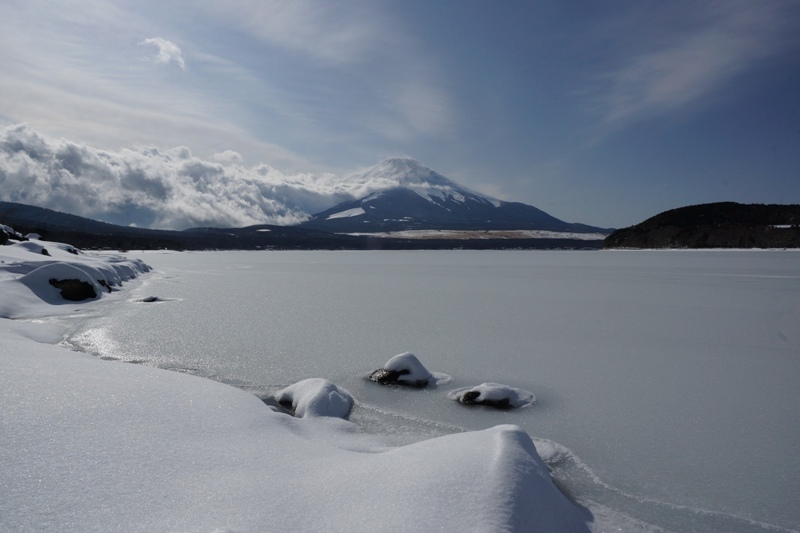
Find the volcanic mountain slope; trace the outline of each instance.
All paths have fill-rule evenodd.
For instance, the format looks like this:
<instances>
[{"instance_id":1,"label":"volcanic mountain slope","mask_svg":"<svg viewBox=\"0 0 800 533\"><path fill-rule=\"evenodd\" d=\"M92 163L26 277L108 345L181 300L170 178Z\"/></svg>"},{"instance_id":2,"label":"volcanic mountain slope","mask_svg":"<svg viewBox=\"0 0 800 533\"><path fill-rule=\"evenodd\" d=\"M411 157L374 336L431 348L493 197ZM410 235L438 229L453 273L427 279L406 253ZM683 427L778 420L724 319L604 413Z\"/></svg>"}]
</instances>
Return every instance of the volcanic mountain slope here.
<instances>
[{"instance_id":1,"label":"volcanic mountain slope","mask_svg":"<svg viewBox=\"0 0 800 533\"><path fill-rule=\"evenodd\" d=\"M521 203L501 201L467 189L413 159L389 159L374 167L358 178L366 182L385 182L386 188L356 200L342 203L315 215L301 226L339 233L364 233L435 229L450 230L544 230L564 232L594 232L609 233L608 230L585 225L564 222L532 206Z\"/></svg>"}]
</instances>

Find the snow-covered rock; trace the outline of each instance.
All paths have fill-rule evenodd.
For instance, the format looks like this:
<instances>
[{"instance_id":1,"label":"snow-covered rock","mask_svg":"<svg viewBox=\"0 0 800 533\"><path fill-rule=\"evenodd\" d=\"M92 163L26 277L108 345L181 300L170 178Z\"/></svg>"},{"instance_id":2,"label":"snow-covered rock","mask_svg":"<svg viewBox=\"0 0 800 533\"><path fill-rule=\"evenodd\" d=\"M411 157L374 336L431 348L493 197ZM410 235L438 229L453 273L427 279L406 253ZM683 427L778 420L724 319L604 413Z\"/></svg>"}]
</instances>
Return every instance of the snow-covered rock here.
<instances>
[{"instance_id":1,"label":"snow-covered rock","mask_svg":"<svg viewBox=\"0 0 800 533\"><path fill-rule=\"evenodd\" d=\"M369 374L369 379L380 384L398 384L411 386L420 388L425 387L431 382L438 383L442 383L450 380L450 376L446 374L435 372L430 372L412 352L405 352L395 356L388 360L382 368L376 370Z\"/></svg>"},{"instance_id":2,"label":"snow-covered rock","mask_svg":"<svg viewBox=\"0 0 800 533\"><path fill-rule=\"evenodd\" d=\"M504 409L515 407L521 407L532 405L536 400L533 393L520 389L501 384L488 382L472 387L462 388L456 389L447 394L449 397L465 405L481 405Z\"/></svg>"},{"instance_id":3,"label":"snow-covered rock","mask_svg":"<svg viewBox=\"0 0 800 533\"><path fill-rule=\"evenodd\" d=\"M0 295L0 318L26 318L68 312L68 308L63 304L71 304L75 301L69 299L70 287L83 290L84 299L95 299L141 274L149 271L150 267L140 260L131 260L115 254L84 254L68 244L37 240L18 242L12 240L0 250ZM61 291L67 286L66 293Z\"/></svg>"},{"instance_id":4,"label":"snow-covered rock","mask_svg":"<svg viewBox=\"0 0 800 533\"><path fill-rule=\"evenodd\" d=\"M290 411L298 418L322 416L346 418L351 410L354 403L354 399L349 392L326 379L318 378L309 378L294 384L279 391L274 395L277 402Z\"/></svg>"}]
</instances>

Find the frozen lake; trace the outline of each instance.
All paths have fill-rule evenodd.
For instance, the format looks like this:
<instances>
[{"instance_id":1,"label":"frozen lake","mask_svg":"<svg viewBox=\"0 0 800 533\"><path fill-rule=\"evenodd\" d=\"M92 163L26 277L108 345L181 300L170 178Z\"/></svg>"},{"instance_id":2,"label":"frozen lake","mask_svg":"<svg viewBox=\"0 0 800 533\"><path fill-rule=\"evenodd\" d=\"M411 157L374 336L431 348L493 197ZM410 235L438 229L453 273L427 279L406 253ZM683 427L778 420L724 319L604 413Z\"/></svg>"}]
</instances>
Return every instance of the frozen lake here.
<instances>
[{"instance_id":1,"label":"frozen lake","mask_svg":"<svg viewBox=\"0 0 800 533\"><path fill-rule=\"evenodd\" d=\"M564 447L563 460L555 465L555 477L583 503L620 512L674 531L751 531L800 529L800 416L800 251L642 251L566 252L544 251L436 252L235 252L126 254L143 259L156 270L128 287L128 300L99 302L90 315L73 322L72 343L101 356L188 372L237 385L262 396L308 377L324 377L349 390L359 402L351 418L366 430L394 434L399 442L504 423L519 424L534 438L551 440ZM421 391L380 387L364 377L397 353L413 351L430 370L452 375L452 382ZM533 392L539 401L532 407L506 412L460 406L446 396L451 389L495 381ZM147 304L136 300L152 294L166 301Z\"/></svg>"}]
</instances>

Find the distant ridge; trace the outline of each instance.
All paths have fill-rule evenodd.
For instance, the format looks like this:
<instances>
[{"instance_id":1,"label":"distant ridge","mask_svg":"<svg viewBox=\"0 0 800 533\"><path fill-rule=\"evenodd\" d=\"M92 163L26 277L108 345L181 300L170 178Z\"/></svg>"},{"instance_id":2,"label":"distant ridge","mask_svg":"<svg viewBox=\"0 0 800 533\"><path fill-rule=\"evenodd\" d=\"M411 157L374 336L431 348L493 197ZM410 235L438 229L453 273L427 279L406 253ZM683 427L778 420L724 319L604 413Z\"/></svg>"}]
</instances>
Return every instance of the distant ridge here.
<instances>
[{"instance_id":1,"label":"distant ridge","mask_svg":"<svg viewBox=\"0 0 800 533\"><path fill-rule=\"evenodd\" d=\"M516 202L506 202L478 193L460 185L413 159L389 159L375 166L357 178L366 182L386 182L387 188L358 199L344 202L317 214L299 226L339 233L369 233L417 230L470 230L479 231L502 230L541 230L578 233L610 233L608 229L562 221L533 206Z\"/></svg>"},{"instance_id":2,"label":"distant ridge","mask_svg":"<svg viewBox=\"0 0 800 533\"><path fill-rule=\"evenodd\" d=\"M683 207L667 211L650 218L639 224L614 231L604 241L604 248L800 248L800 204L742 204L731 202L722 202Z\"/></svg>"},{"instance_id":3,"label":"distant ridge","mask_svg":"<svg viewBox=\"0 0 800 533\"><path fill-rule=\"evenodd\" d=\"M22 234L37 233L44 240L68 243L83 249L108 249L123 250L146 249L198 250L392 250L425 249L429 250L448 249L599 249L603 243L599 240L584 241L566 238L531 238L509 239L500 238L434 239L380 238L361 236L340 235L314 229L286 226L258 225L241 228L195 228L182 231L158 230L114 225L31 205L0 201L0 225L5 225ZM3 231L0 235L0 244L5 236Z\"/></svg>"},{"instance_id":4,"label":"distant ridge","mask_svg":"<svg viewBox=\"0 0 800 533\"><path fill-rule=\"evenodd\" d=\"M23 233L37 233L45 240L69 243L79 248L93 249L104 248L125 250L138 249L204 250L313 249L361 249L366 247L365 240L356 237L333 235L324 232L284 226L262 225L239 228L199 228L183 231L161 230L114 225L44 208L17 203L0 201L0 223L11 227Z\"/></svg>"}]
</instances>

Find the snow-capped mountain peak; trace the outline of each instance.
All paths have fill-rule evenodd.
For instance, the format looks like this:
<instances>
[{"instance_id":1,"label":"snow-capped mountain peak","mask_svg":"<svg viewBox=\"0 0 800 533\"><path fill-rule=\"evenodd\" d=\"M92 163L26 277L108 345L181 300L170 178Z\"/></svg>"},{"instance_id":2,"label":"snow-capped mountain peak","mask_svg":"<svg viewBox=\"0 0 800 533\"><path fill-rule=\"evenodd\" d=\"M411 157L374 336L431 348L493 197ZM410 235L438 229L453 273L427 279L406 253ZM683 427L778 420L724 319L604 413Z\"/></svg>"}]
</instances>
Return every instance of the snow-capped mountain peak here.
<instances>
[{"instance_id":1,"label":"snow-capped mountain peak","mask_svg":"<svg viewBox=\"0 0 800 533\"><path fill-rule=\"evenodd\" d=\"M386 160L372 168L362 175L362 179L374 183L384 183L386 188L371 195L363 201L378 197L387 189L403 188L411 191L430 202L436 204L451 201L462 203L469 201L487 202L496 206L500 206L500 201L468 189L460 185L413 159L405 158L396 158Z\"/></svg>"},{"instance_id":2,"label":"snow-capped mountain peak","mask_svg":"<svg viewBox=\"0 0 800 533\"><path fill-rule=\"evenodd\" d=\"M387 160L352 178L356 184L368 185L372 192L354 200L345 202L314 215L304 226L334 232L378 232L429 229L470 230L537 230L583 232L594 231L598 228L564 222L532 206L514 202L504 202L476 192L460 185L415 160L398 158Z\"/></svg>"}]
</instances>

